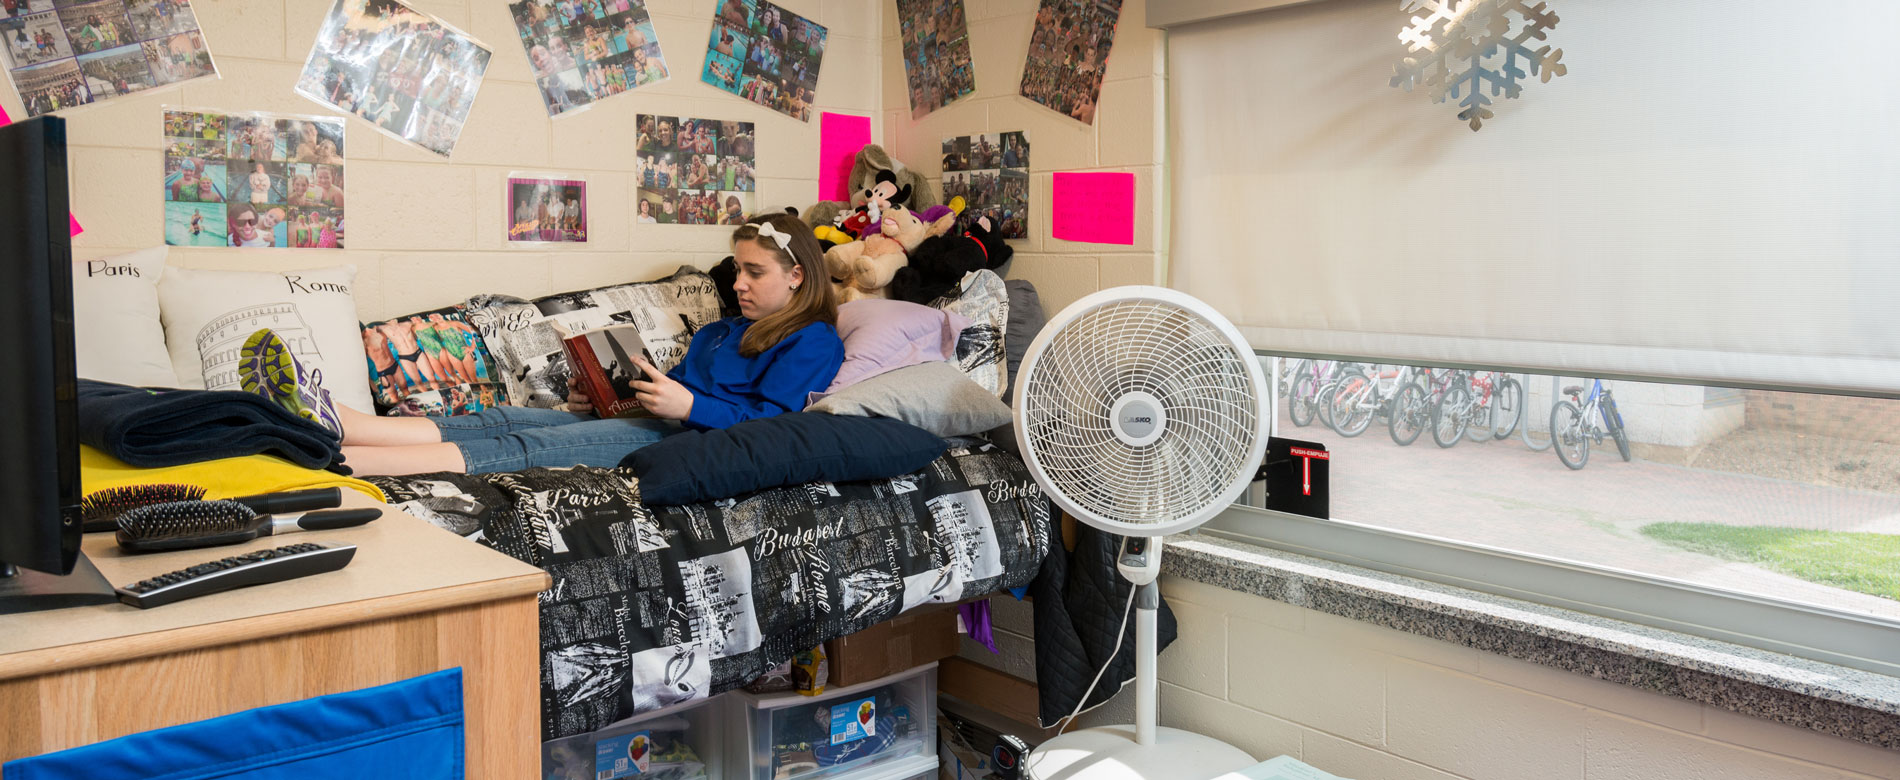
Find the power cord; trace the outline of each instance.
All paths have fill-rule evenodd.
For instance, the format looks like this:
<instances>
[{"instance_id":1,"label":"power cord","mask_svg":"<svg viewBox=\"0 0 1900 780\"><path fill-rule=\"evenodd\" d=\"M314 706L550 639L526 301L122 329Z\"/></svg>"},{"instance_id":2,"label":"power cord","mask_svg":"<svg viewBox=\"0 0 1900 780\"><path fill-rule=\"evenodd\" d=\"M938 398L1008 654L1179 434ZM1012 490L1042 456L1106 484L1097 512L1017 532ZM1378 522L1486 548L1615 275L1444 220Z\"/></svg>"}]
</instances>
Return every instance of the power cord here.
<instances>
[{"instance_id":1,"label":"power cord","mask_svg":"<svg viewBox=\"0 0 1900 780\"><path fill-rule=\"evenodd\" d=\"M1130 591L1115 643L1115 649L1104 663L1078 702L1073 712L1057 722L1057 735L1061 734L1083 710L1097 684L1118 655L1124 643L1125 631L1135 598L1136 592L1142 587L1130 583Z\"/></svg>"}]
</instances>

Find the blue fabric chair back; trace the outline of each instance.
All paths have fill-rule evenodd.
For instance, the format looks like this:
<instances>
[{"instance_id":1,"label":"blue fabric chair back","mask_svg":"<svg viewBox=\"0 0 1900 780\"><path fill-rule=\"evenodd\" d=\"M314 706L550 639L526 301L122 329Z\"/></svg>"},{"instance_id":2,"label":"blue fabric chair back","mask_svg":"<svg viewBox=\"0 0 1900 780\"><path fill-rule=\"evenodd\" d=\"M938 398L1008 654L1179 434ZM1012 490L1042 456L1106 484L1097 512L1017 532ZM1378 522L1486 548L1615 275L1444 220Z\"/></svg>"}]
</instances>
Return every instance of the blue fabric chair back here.
<instances>
[{"instance_id":1,"label":"blue fabric chair back","mask_svg":"<svg viewBox=\"0 0 1900 780\"><path fill-rule=\"evenodd\" d=\"M193 723L169 727L6 763L0 770L7 780L203 780L234 778L245 780L461 780L464 775L464 718L461 669L454 668L382 686L249 710Z\"/></svg>"}]
</instances>

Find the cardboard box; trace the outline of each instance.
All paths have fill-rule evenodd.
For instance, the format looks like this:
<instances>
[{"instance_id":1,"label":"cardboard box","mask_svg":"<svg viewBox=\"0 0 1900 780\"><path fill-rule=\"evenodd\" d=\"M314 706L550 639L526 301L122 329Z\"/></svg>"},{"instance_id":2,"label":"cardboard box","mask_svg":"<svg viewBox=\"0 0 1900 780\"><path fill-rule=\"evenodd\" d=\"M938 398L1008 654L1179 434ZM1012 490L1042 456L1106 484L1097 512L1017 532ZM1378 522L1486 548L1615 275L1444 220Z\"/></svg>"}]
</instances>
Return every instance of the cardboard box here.
<instances>
[{"instance_id":1,"label":"cardboard box","mask_svg":"<svg viewBox=\"0 0 1900 780\"><path fill-rule=\"evenodd\" d=\"M847 686L873 680L957 655L961 643L955 608L951 606L922 607L856 633L826 642L826 650L829 664L828 687Z\"/></svg>"}]
</instances>

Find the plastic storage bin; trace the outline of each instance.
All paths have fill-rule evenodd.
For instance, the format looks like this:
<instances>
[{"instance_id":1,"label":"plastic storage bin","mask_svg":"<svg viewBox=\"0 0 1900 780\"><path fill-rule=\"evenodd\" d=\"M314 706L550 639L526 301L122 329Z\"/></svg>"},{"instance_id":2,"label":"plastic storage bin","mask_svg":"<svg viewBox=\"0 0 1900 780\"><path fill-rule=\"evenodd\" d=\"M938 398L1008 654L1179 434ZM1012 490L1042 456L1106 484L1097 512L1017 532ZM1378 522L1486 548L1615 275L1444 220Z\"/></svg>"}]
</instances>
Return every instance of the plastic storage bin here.
<instances>
[{"instance_id":1,"label":"plastic storage bin","mask_svg":"<svg viewBox=\"0 0 1900 780\"><path fill-rule=\"evenodd\" d=\"M638 778L642 780L726 780L721 767L729 748L721 738L727 696L678 705L624 720L594 732L543 742L543 780L616 780L620 778Z\"/></svg>"},{"instance_id":2,"label":"plastic storage bin","mask_svg":"<svg viewBox=\"0 0 1900 780\"><path fill-rule=\"evenodd\" d=\"M810 697L792 693L758 695L742 692L731 694L728 768L732 777L760 780L901 780L936 770L936 663L923 667ZM750 775L744 775L736 768L750 766Z\"/></svg>"}]
</instances>

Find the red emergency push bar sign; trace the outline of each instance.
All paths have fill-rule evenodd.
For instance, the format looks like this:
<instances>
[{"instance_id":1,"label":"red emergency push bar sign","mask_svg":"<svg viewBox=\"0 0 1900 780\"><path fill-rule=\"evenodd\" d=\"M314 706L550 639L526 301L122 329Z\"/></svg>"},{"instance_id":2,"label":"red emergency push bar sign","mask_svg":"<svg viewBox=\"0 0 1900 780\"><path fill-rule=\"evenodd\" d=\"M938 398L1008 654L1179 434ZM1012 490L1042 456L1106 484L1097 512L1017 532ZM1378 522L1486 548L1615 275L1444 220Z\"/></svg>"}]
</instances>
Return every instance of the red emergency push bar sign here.
<instances>
[{"instance_id":1,"label":"red emergency push bar sign","mask_svg":"<svg viewBox=\"0 0 1900 780\"><path fill-rule=\"evenodd\" d=\"M1330 460L1329 452L1297 447L1293 447L1289 449L1290 456L1302 458L1302 478L1304 495L1311 495L1311 463L1313 459L1324 460Z\"/></svg>"}]
</instances>

